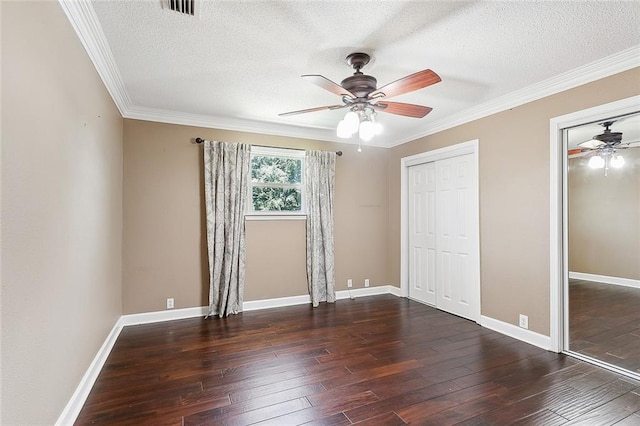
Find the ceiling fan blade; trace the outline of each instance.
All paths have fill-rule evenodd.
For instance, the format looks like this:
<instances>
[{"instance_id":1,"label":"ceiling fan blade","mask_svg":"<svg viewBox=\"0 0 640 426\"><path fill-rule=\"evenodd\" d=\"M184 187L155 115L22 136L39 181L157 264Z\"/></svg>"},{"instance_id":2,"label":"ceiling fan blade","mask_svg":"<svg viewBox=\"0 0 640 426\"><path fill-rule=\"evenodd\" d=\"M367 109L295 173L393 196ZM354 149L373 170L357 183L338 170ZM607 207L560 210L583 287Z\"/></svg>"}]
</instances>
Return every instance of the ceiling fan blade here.
<instances>
[{"instance_id":1,"label":"ceiling fan blade","mask_svg":"<svg viewBox=\"0 0 640 426\"><path fill-rule=\"evenodd\" d=\"M330 80L323 76L319 75L302 75L301 77L310 82L339 96L348 96L355 99L356 97L355 95L338 84Z\"/></svg>"},{"instance_id":2,"label":"ceiling fan blade","mask_svg":"<svg viewBox=\"0 0 640 426\"><path fill-rule=\"evenodd\" d=\"M569 150L567 154L568 154L568 158L577 158L587 156L593 153L589 150L580 151L582 150Z\"/></svg>"},{"instance_id":3,"label":"ceiling fan blade","mask_svg":"<svg viewBox=\"0 0 640 426\"><path fill-rule=\"evenodd\" d=\"M406 103L392 102L381 101L371 105L374 106L373 107L383 112L416 118L421 118L425 116L432 111L431 107Z\"/></svg>"},{"instance_id":4,"label":"ceiling fan blade","mask_svg":"<svg viewBox=\"0 0 640 426\"><path fill-rule=\"evenodd\" d=\"M591 150L578 148L576 149L572 149L568 150L567 154L569 158L571 158L580 157L589 154Z\"/></svg>"},{"instance_id":5,"label":"ceiling fan blade","mask_svg":"<svg viewBox=\"0 0 640 426\"><path fill-rule=\"evenodd\" d=\"M632 141L630 142L624 142L620 144L622 145L618 147L620 148L631 148L640 147L640 141Z\"/></svg>"},{"instance_id":6,"label":"ceiling fan blade","mask_svg":"<svg viewBox=\"0 0 640 426\"><path fill-rule=\"evenodd\" d=\"M318 107L307 109L294 111L278 114L280 116L288 116L306 113L324 110L332 110L339 109L347 107L347 105L333 105L329 106L326 106Z\"/></svg>"},{"instance_id":7,"label":"ceiling fan blade","mask_svg":"<svg viewBox=\"0 0 640 426\"><path fill-rule=\"evenodd\" d=\"M595 149L602 146L603 145L605 145L605 143L601 141L594 139L592 139L578 144L579 147L589 149Z\"/></svg>"},{"instance_id":8,"label":"ceiling fan blade","mask_svg":"<svg viewBox=\"0 0 640 426\"><path fill-rule=\"evenodd\" d=\"M441 81L441 79L436 73L429 69L427 69L410 75L390 83L376 90L369 95L370 98L382 95L386 97L390 97L414 91L437 83Z\"/></svg>"}]
</instances>

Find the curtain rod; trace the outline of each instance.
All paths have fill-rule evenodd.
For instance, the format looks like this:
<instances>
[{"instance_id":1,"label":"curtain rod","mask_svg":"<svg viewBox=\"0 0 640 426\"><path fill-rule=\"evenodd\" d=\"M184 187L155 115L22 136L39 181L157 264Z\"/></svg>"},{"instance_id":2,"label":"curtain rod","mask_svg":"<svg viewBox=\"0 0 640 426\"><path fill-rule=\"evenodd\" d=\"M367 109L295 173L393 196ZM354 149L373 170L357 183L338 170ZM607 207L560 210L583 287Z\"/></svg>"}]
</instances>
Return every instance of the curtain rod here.
<instances>
[{"instance_id":1,"label":"curtain rod","mask_svg":"<svg viewBox=\"0 0 640 426\"><path fill-rule=\"evenodd\" d=\"M273 148L288 149L292 149L296 150L296 148L287 148L275 147L258 145L254 145L254 146L268 148ZM199 137L195 138L195 144L200 144L204 143L205 140ZM342 151L337 151L336 154L338 156L342 156Z\"/></svg>"}]
</instances>

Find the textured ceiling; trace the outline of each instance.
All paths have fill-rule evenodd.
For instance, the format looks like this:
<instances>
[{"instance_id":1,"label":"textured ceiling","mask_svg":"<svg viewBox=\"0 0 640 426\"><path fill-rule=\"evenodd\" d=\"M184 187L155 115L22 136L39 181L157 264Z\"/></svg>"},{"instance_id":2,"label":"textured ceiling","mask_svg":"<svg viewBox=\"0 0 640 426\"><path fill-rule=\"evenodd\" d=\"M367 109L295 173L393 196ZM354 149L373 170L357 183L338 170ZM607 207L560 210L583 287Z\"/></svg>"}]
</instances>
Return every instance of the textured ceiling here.
<instances>
[{"instance_id":1,"label":"textured ceiling","mask_svg":"<svg viewBox=\"0 0 640 426\"><path fill-rule=\"evenodd\" d=\"M595 63L606 69L608 56L613 63L621 52L637 62L640 42L640 1L496 2L418 1L197 1L198 17L187 17L162 8L160 0L148 1L91 1L88 7L93 7L115 67L110 72L122 81L124 95L131 117L160 115L162 121L199 122L188 118L198 117L203 124L219 127L336 141L335 126L346 110L317 112L282 118L277 113L339 103L338 97L299 78L303 74L320 74L338 83L353 72L343 61L347 54L360 50L371 54L374 60L362 71L377 78L379 86L428 67L441 75L442 83L390 100L432 106L434 111L423 119L378 114L386 132L370 143L390 147L445 127L449 123L464 121L465 113L475 111L533 87L538 88L575 70Z\"/></svg>"}]
</instances>

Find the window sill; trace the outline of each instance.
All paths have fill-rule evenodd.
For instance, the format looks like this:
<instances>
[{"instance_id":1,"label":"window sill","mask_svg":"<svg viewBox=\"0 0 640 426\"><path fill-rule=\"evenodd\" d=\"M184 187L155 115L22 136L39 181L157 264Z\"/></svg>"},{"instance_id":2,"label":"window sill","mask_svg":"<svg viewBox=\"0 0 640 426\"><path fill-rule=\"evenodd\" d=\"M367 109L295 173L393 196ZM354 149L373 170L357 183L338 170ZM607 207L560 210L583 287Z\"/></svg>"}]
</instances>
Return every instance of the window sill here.
<instances>
[{"instance_id":1,"label":"window sill","mask_svg":"<svg viewBox=\"0 0 640 426\"><path fill-rule=\"evenodd\" d=\"M307 217L306 214L280 214L274 213L276 214L245 214L244 217L246 221L259 221L270 220L274 221L293 220L306 220Z\"/></svg>"}]
</instances>

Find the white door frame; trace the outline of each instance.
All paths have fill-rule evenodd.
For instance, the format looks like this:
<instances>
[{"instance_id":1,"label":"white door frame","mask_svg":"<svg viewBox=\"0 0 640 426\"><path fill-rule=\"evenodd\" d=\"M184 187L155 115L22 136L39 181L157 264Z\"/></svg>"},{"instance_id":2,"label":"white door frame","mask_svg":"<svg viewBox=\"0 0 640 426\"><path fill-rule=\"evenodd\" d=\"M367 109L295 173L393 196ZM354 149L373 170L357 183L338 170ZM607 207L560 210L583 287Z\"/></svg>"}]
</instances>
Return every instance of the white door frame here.
<instances>
[{"instance_id":1,"label":"white door frame","mask_svg":"<svg viewBox=\"0 0 640 426\"><path fill-rule=\"evenodd\" d=\"M566 170L566 142L563 137L564 129L638 111L640 106L640 96L634 96L627 98L550 119L550 335L551 345L550 350L557 352L568 350L568 346L565 338L568 334L568 326L564 320L565 307L567 298L567 290L563 284L568 281L568 270L565 266L568 261L568 254L564 243L567 239L567 204L566 196L567 186L565 168Z\"/></svg>"},{"instance_id":2,"label":"white door frame","mask_svg":"<svg viewBox=\"0 0 640 426\"><path fill-rule=\"evenodd\" d=\"M401 297L409 297L409 284L408 280L409 274L408 241L408 168L416 165L473 153L473 161L475 165L475 172L473 177L474 195L475 199L471 206L474 210L472 214L474 219L473 224L476 237L473 256L474 278L476 291L477 311L473 320L479 323L481 316L480 275L479 212L479 168L478 153L479 139L473 140L401 158L401 258L400 283Z\"/></svg>"}]
</instances>

